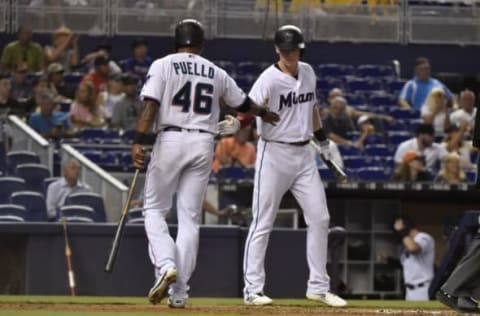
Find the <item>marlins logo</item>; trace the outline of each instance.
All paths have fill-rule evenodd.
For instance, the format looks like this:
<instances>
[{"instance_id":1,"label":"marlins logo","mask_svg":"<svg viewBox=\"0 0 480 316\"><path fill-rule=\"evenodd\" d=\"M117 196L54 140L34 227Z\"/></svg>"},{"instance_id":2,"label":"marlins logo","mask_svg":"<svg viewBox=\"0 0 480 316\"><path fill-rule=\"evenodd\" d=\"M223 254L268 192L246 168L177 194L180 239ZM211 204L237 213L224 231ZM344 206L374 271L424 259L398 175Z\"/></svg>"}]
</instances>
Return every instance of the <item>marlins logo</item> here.
<instances>
[{"instance_id":1,"label":"marlins logo","mask_svg":"<svg viewBox=\"0 0 480 316\"><path fill-rule=\"evenodd\" d=\"M284 106L285 107L291 107L293 103L294 105L307 102L314 100L314 93L312 92L304 93L297 95L295 94L297 93L290 91L286 96L284 95L280 95L280 101L279 110L282 110Z\"/></svg>"}]
</instances>

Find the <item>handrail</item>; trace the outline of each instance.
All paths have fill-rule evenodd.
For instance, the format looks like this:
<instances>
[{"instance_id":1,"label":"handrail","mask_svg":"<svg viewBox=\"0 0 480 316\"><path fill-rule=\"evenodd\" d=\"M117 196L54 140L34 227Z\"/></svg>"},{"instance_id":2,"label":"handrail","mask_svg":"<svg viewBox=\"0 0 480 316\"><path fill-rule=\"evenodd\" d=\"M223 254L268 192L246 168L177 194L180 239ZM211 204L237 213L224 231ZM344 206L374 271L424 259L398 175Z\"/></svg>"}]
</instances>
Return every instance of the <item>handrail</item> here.
<instances>
[{"instance_id":1,"label":"handrail","mask_svg":"<svg viewBox=\"0 0 480 316\"><path fill-rule=\"evenodd\" d=\"M9 115L8 117L9 121L16 125L17 126L21 129L27 134L32 137L33 140L39 145L43 147L49 146L50 143L42 136L29 126L23 122L20 118L15 115Z\"/></svg>"}]
</instances>

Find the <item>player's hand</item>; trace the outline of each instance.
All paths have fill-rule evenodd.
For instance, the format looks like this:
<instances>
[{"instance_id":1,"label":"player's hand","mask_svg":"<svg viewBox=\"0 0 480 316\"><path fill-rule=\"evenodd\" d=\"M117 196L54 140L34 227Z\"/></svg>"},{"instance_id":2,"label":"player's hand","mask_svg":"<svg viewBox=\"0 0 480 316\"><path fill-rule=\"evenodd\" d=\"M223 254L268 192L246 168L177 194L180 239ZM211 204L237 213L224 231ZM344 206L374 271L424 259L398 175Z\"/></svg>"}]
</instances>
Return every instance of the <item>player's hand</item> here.
<instances>
[{"instance_id":1,"label":"player's hand","mask_svg":"<svg viewBox=\"0 0 480 316\"><path fill-rule=\"evenodd\" d=\"M393 227L395 231L399 232L405 229L405 226L402 219L397 219L394 224L394 227Z\"/></svg>"},{"instance_id":2,"label":"player's hand","mask_svg":"<svg viewBox=\"0 0 480 316\"><path fill-rule=\"evenodd\" d=\"M221 136L228 135L232 135L236 133L240 128L240 121L234 117L230 115L226 115L224 120L223 120L218 123L219 133Z\"/></svg>"},{"instance_id":3,"label":"player's hand","mask_svg":"<svg viewBox=\"0 0 480 316\"><path fill-rule=\"evenodd\" d=\"M327 139L319 143L320 149L321 149L321 153L326 160L332 160L332 154L330 150L329 140Z\"/></svg>"},{"instance_id":4,"label":"player's hand","mask_svg":"<svg viewBox=\"0 0 480 316\"><path fill-rule=\"evenodd\" d=\"M268 123L269 123L275 126L277 124L275 123L280 121L280 117L278 114L267 109L265 109L264 113L260 116L263 122Z\"/></svg>"},{"instance_id":5,"label":"player's hand","mask_svg":"<svg viewBox=\"0 0 480 316\"><path fill-rule=\"evenodd\" d=\"M139 144L134 144L132 147L132 158L134 167L138 169L143 169L144 167L145 162L146 158L146 154L145 150L143 146Z\"/></svg>"}]
</instances>

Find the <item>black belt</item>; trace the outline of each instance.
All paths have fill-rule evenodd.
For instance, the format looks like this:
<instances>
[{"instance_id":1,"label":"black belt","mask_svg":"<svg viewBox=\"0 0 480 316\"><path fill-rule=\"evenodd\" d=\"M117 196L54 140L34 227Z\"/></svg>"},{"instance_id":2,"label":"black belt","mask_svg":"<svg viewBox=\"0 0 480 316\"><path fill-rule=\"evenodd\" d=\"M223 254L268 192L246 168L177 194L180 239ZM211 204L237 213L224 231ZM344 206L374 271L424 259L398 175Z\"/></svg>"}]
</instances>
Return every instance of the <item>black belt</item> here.
<instances>
[{"instance_id":1,"label":"black belt","mask_svg":"<svg viewBox=\"0 0 480 316\"><path fill-rule=\"evenodd\" d=\"M310 140L295 142L291 142L275 141L269 140L265 140L263 141L270 142L279 143L284 144L296 146L304 146L310 143Z\"/></svg>"},{"instance_id":2,"label":"black belt","mask_svg":"<svg viewBox=\"0 0 480 316\"><path fill-rule=\"evenodd\" d=\"M164 131L169 131L180 132L184 131L191 132L208 133L210 133L211 132L199 129L192 129L182 128L175 126L166 126L166 127L161 130Z\"/></svg>"},{"instance_id":3,"label":"black belt","mask_svg":"<svg viewBox=\"0 0 480 316\"><path fill-rule=\"evenodd\" d=\"M416 285L410 284L408 284L406 282L405 287L410 290L414 290L414 289L423 287L427 285L427 282L423 282Z\"/></svg>"}]
</instances>

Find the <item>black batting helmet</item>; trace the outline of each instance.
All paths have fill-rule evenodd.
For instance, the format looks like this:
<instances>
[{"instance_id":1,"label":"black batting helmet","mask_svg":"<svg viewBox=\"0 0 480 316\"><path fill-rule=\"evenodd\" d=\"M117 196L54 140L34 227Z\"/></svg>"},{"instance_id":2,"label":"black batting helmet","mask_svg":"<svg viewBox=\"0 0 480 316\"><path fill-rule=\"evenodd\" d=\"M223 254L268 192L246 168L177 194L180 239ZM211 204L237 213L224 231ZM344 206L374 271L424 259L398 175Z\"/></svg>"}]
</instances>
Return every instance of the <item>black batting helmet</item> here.
<instances>
[{"instance_id":1,"label":"black batting helmet","mask_svg":"<svg viewBox=\"0 0 480 316\"><path fill-rule=\"evenodd\" d=\"M274 42L276 47L281 50L291 50L300 49L301 51L305 49L305 44L303 35L301 30L297 26L291 25L284 25L279 28L276 32L274 38Z\"/></svg>"},{"instance_id":2,"label":"black batting helmet","mask_svg":"<svg viewBox=\"0 0 480 316\"><path fill-rule=\"evenodd\" d=\"M183 47L202 47L204 40L204 30L202 24L198 21L194 19L184 19L178 23L175 29L175 48L177 49Z\"/></svg>"}]
</instances>

